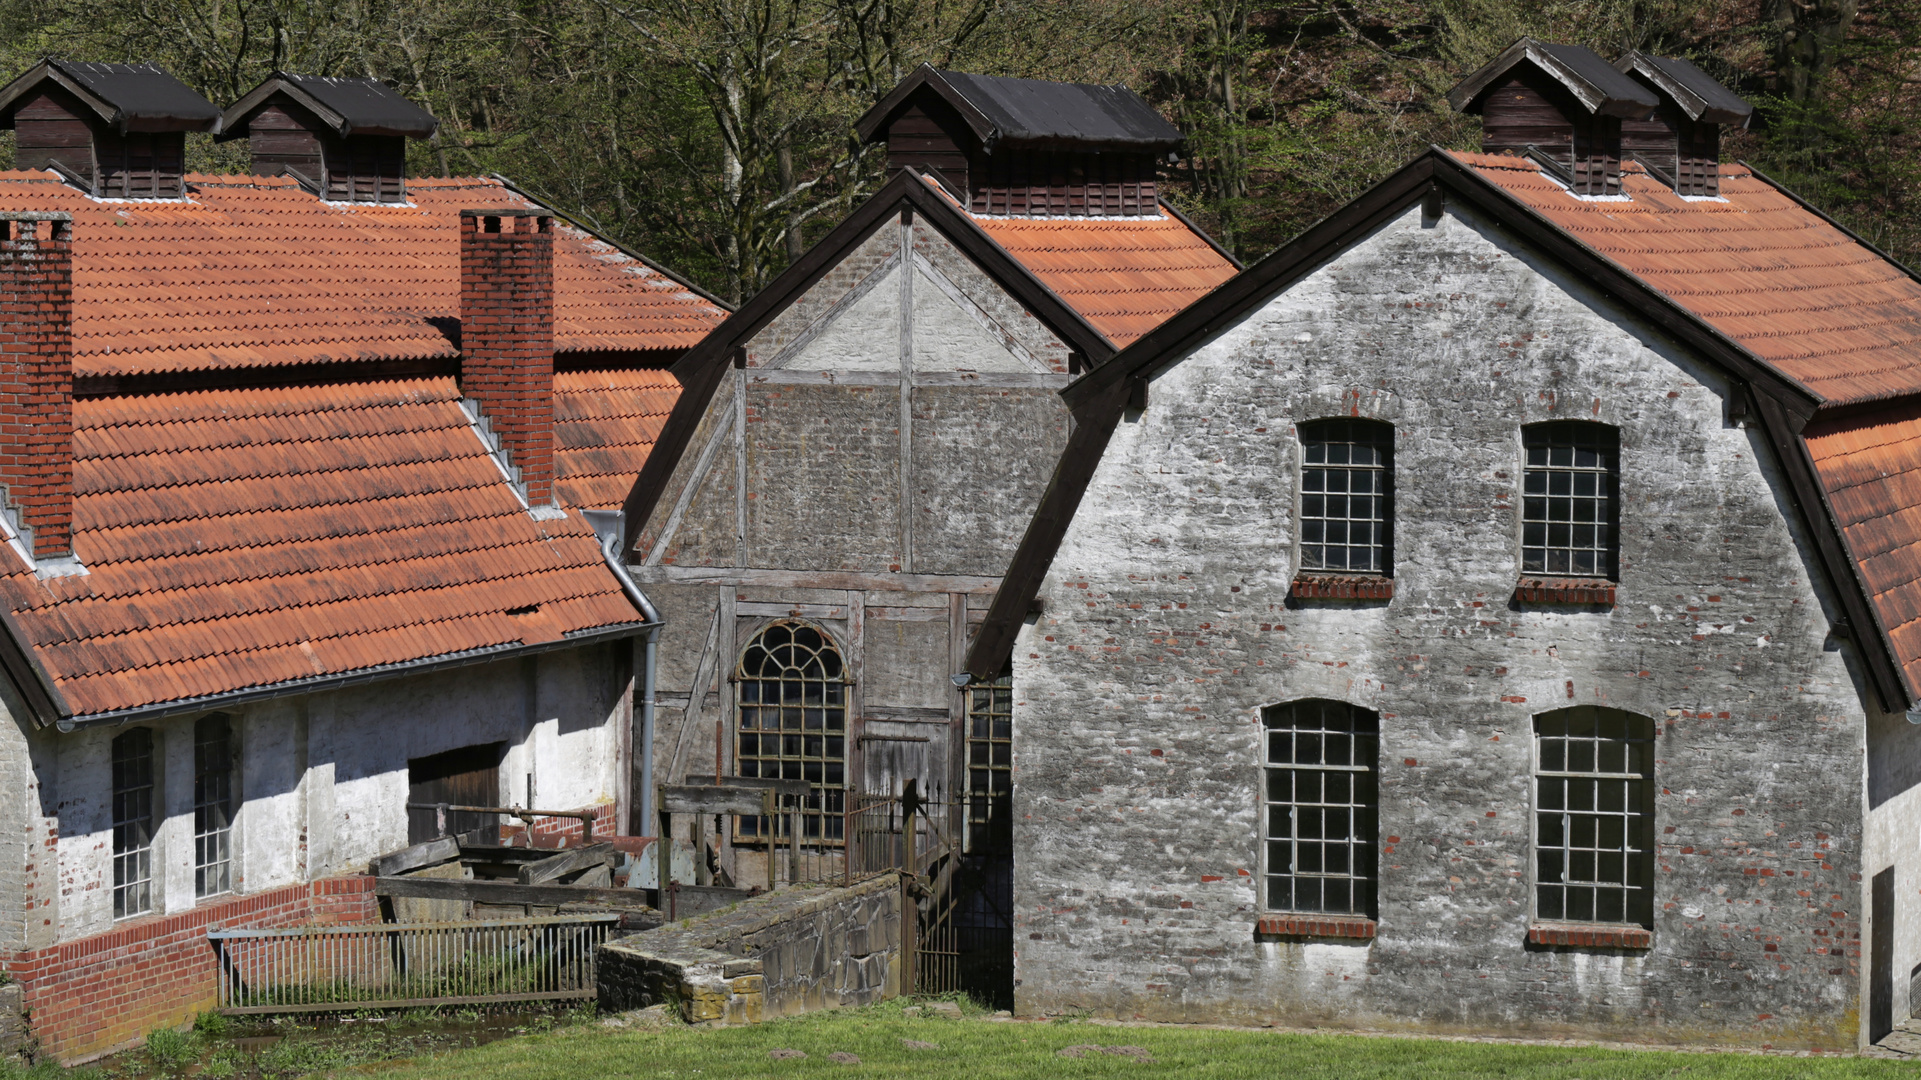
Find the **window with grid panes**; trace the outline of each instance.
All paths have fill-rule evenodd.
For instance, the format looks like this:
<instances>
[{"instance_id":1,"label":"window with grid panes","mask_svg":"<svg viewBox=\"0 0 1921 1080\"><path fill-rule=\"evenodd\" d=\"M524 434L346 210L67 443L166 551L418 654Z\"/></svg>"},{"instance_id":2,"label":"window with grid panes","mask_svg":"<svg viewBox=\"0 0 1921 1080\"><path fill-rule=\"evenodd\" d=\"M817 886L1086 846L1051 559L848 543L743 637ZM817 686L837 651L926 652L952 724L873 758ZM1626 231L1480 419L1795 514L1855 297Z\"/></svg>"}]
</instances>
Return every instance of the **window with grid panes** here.
<instances>
[{"instance_id":1,"label":"window with grid panes","mask_svg":"<svg viewBox=\"0 0 1921 1080\"><path fill-rule=\"evenodd\" d=\"M804 623L776 622L763 629L743 650L736 671L737 714L736 765L739 776L806 780L812 789L801 806L801 841L839 846L844 833L847 703L844 660L824 631ZM784 813L773 822L758 816L738 818L736 835L744 842L788 839L789 819Z\"/></svg>"},{"instance_id":2,"label":"window with grid panes","mask_svg":"<svg viewBox=\"0 0 1921 1080\"><path fill-rule=\"evenodd\" d=\"M1522 564L1524 573L1613 578L1615 557L1618 443L1615 429L1601 424L1569 421L1529 425L1523 431L1526 459L1522 508Z\"/></svg>"},{"instance_id":3,"label":"window with grid panes","mask_svg":"<svg viewBox=\"0 0 1921 1080\"><path fill-rule=\"evenodd\" d=\"M1535 838L1536 856L1536 917L1541 920L1652 925L1652 720L1631 714L1597 707L1577 707L1535 717L1536 762Z\"/></svg>"},{"instance_id":4,"label":"window with grid panes","mask_svg":"<svg viewBox=\"0 0 1921 1080\"><path fill-rule=\"evenodd\" d=\"M115 919L145 914L152 910L152 847L154 828L154 741L151 729L137 728L117 736L111 743L112 833L114 880L113 905Z\"/></svg>"},{"instance_id":5,"label":"window with grid panes","mask_svg":"<svg viewBox=\"0 0 1921 1080\"><path fill-rule=\"evenodd\" d=\"M1011 677L1005 676L990 682L974 684L967 689L967 756L969 845L970 851L1003 850L1011 846Z\"/></svg>"},{"instance_id":6,"label":"window with grid panes","mask_svg":"<svg viewBox=\"0 0 1921 1080\"><path fill-rule=\"evenodd\" d=\"M1269 910L1371 917L1375 906L1378 714L1342 702L1311 700L1270 707L1263 712L1266 744L1266 906Z\"/></svg>"},{"instance_id":7,"label":"window with grid panes","mask_svg":"<svg viewBox=\"0 0 1921 1080\"><path fill-rule=\"evenodd\" d=\"M1390 572L1392 461L1392 428L1388 424L1362 420L1322 420L1299 426L1303 449L1300 522L1301 538L1301 568L1306 571L1381 574Z\"/></svg>"},{"instance_id":8,"label":"window with grid panes","mask_svg":"<svg viewBox=\"0 0 1921 1080\"><path fill-rule=\"evenodd\" d=\"M226 715L218 713L199 719L195 725L195 877L196 897L206 897L231 891L231 842L233 807L233 771L230 723Z\"/></svg>"}]
</instances>

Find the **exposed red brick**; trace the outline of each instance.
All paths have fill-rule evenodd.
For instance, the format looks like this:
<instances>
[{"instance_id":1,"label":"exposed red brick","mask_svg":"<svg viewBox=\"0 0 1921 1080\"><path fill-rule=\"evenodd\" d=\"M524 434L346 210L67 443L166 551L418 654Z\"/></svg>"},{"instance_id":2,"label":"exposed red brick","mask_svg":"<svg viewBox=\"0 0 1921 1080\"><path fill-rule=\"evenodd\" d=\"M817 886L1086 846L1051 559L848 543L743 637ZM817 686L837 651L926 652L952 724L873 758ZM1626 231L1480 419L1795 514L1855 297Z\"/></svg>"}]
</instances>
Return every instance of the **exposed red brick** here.
<instances>
[{"instance_id":1,"label":"exposed red brick","mask_svg":"<svg viewBox=\"0 0 1921 1080\"><path fill-rule=\"evenodd\" d=\"M1616 601L1616 583L1598 579L1559 579L1522 577L1516 585L1516 598L1525 603L1556 603L1613 605Z\"/></svg>"},{"instance_id":2,"label":"exposed red brick","mask_svg":"<svg viewBox=\"0 0 1921 1080\"><path fill-rule=\"evenodd\" d=\"M1376 922L1370 919L1304 915L1274 915L1260 918L1257 923L1256 933L1265 936L1277 936L1370 939L1376 936Z\"/></svg>"},{"instance_id":3,"label":"exposed red brick","mask_svg":"<svg viewBox=\"0 0 1921 1080\"><path fill-rule=\"evenodd\" d=\"M1302 573L1293 580L1290 595L1302 599L1349 599L1386 600L1394 597L1394 580L1388 577L1373 575L1345 575Z\"/></svg>"},{"instance_id":4,"label":"exposed red brick","mask_svg":"<svg viewBox=\"0 0 1921 1080\"><path fill-rule=\"evenodd\" d=\"M73 345L72 234L70 220L0 220L0 484L5 484L7 501L18 510L20 524L30 532L36 559L70 554L73 507Z\"/></svg>"},{"instance_id":5,"label":"exposed red brick","mask_svg":"<svg viewBox=\"0 0 1921 1080\"><path fill-rule=\"evenodd\" d=\"M507 211L463 211L461 222L461 385L463 394L479 403L518 472L530 505L543 506L552 504L553 458L554 313L552 217L545 213Z\"/></svg>"}]
</instances>

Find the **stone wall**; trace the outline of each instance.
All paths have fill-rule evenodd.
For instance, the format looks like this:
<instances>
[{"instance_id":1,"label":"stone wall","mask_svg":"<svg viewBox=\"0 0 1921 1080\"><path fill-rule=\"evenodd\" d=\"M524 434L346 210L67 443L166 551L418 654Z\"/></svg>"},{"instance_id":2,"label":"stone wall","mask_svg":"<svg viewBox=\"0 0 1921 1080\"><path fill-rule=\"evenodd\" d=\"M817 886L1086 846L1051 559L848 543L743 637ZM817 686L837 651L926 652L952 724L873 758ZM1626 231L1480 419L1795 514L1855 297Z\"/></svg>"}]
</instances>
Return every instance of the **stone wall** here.
<instances>
[{"instance_id":1,"label":"stone wall","mask_svg":"<svg viewBox=\"0 0 1921 1080\"><path fill-rule=\"evenodd\" d=\"M1864 762L1870 718L1852 644L1829 633L1836 605L1764 437L1727 419L1722 375L1488 223L1452 206L1436 220L1410 209L1153 378L1145 407L1120 423L1041 592L1042 610L1015 648L1016 1005L1023 1014L1077 1011L1154 1020L1268 1022L1851 1049L1858 1043L1865 919ZM1646 948L1533 942L1533 717L1583 703L1625 710L1654 720L1655 912ZM1375 935L1263 936L1262 707L1314 697L1349 702L1379 714L1379 891ZM1560 417L1613 424L1621 439L1620 588L1613 606L1541 605L1518 599L1521 425ZM1396 516L1392 599L1343 601L1293 599L1300 422L1347 415L1393 424ZM1895 811L1913 780L1893 769L1875 800ZM1912 844L1886 855L1906 860L1896 901L1915 905Z\"/></svg>"},{"instance_id":2,"label":"stone wall","mask_svg":"<svg viewBox=\"0 0 1921 1080\"><path fill-rule=\"evenodd\" d=\"M902 889L900 875L890 872L844 888L814 885L789 886L748 900L730 909L621 938L602 946L598 963L599 1003L604 1010L620 1011L670 1003L691 1023L748 1023L827 1008L867 1004L899 995L902 975Z\"/></svg>"},{"instance_id":3,"label":"stone wall","mask_svg":"<svg viewBox=\"0 0 1921 1080\"><path fill-rule=\"evenodd\" d=\"M18 1056L28 1047L29 1033L25 1013L25 997L23 987L16 983L0 984L0 1064Z\"/></svg>"}]
</instances>

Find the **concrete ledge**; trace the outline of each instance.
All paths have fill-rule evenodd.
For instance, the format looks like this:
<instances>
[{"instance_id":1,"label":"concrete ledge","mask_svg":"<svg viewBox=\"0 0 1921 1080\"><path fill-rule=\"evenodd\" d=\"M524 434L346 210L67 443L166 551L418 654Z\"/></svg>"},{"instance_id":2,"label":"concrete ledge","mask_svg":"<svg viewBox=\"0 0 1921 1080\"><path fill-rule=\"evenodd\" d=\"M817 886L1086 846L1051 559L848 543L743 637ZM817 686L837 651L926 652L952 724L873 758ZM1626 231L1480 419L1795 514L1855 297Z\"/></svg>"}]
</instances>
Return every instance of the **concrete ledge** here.
<instances>
[{"instance_id":1,"label":"concrete ledge","mask_svg":"<svg viewBox=\"0 0 1921 1080\"><path fill-rule=\"evenodd\" d=\"M901 922L904 907L900 875L891 872L842 888L817 885L790 886L745 900L731 908L617 939L602 946L598 957L599 1003L607 1011L624 1011L664 1004L674 1008L688 1023L743 1024L830 1007L871 1003L899 995L903 956Z\"/></svg>"}]
</instances>

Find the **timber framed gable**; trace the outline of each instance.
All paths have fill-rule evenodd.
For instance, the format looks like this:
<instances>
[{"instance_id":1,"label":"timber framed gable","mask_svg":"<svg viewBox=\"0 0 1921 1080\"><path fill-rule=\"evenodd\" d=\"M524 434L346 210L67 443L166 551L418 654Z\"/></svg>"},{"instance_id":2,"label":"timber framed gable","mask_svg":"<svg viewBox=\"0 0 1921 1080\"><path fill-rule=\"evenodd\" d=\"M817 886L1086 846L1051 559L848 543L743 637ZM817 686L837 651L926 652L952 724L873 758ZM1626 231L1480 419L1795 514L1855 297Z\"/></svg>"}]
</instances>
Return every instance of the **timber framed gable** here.
<instances>
[{"instance_id":1,"label":"timber framed gable","mask_svg":"<svg viewBox=\"0 0 1921 1080\"><path fill-rule=\"evenodd\" d=\"M673 366L683 390L625 504L625 551L646 562L665 540L667 517L655 523L661 509L696 499L686 492L727 453L716 442L730 422L718 417L724 383L744 384L750 370L772 382L847 382L868 372L874 386L903 386L901 358L914 350L913 319L899 320L897 313L920 301L916 291L936 292L967 315L982 343L1013 359L988 370L914 375L929 382L956 381L981 386L1058 386L1076 371L1099 366L1115 353L1112 343L924 178L903 171ZM835 337L835 326L850 332L891 311L907 332L874 344L875 355L843 355L829 372L803 357ZM912 231L914 274L902 274L901 231ZM815 288L834 277L848 279L837 288ZM731 436L744 442L744 414Z\"/></svg>"}]
</instances>

